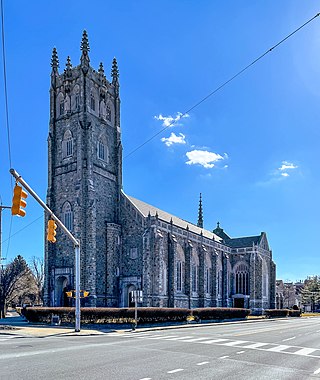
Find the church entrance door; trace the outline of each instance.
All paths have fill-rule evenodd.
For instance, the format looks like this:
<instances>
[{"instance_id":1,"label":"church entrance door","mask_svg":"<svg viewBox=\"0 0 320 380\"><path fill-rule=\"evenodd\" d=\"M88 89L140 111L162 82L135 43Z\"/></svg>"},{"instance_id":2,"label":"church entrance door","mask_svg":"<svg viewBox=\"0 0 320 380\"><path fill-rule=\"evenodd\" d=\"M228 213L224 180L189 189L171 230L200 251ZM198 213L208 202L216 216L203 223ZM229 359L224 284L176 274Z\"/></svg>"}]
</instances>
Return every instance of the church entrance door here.
<instances>
[{"instance_id":1,"label":"church entrance door","mask_svg":"<svg viewBox=\"0 0 320 380\"><path fill-rule=\"evenodd\" d=\"M55 298L56 298L55 302L55 306L69 306L68 303L68 299L66 296L66 291L68 283L68 279L64 276L60 276L56 279L55 294Z\"/></svg>"},{"instance_id":2,"label":"church entrance door","mask_svg":"<svg viewBox=\"0 0 320 380\"><path fill-rule=\"evenodd\" d=\"M244 308L244 298L234 298L234 307L237 308Z\"/></svg>"}]
</instances>

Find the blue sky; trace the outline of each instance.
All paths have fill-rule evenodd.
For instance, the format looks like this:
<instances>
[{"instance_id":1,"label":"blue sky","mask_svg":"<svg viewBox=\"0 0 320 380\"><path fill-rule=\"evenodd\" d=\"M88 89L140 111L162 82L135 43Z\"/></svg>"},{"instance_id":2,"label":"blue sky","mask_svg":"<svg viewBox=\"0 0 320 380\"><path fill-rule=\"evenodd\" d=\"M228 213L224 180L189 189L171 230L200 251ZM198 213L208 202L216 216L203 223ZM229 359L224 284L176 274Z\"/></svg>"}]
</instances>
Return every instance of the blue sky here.
<instances>
[{"instance_id":1,"label":"blue sky","mask_svg":"<svg viewBox=\"0 0 320 380\"><path fill-rule=\"evenodd\" d=\"M257 1L100 1L39 1L26 2L4 0L7 75L12 165L44 200L47 183L47 141L49 114L50 63L52 48L56 46L62 71L69 54L74 65L79 64L82 30L87 29L89 37L91 65L97 69L101 60L109 77L113 56L117 57L120 73L121 119L124 153L123 174L126 193L196 224L200 191L203 197L205 229L213 230L218 220L228 234L234 237L255 235L266 230L277 267L277 277L286 280L304 279L307 275L320 274L320 260L318 238L320 227L319 119L320 114L320 16L240 76L136 152L128 155L137 147L160 130L179 114L184 112L299 26L319 12L317 1L273 0ZM42 208L29 196L26 218L12 217L12 236L9 240L11 218L8 210L3 211L2 255L9 261L19 253L28 258L43 255L44 232ZM4 107L3 80L1 75L0 85L1 197L4 205L10 205L12 197Z\"/></svg>"}]
</instances>

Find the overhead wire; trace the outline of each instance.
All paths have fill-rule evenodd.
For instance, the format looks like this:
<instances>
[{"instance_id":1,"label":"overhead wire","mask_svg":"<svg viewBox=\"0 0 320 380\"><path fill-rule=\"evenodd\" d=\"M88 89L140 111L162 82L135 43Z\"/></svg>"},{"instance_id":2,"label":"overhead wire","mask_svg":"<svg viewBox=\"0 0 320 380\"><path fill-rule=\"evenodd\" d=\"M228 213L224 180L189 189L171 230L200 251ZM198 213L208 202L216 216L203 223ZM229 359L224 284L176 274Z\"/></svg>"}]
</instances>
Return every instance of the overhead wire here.
<instances>
[{"instance_id":1,"label":"overhead wire","mask_svg":"<svg viewBox=\"0 0 320 380\"><path fill-rule=\"evenodd\" d=\"M1 13L1 33L2 47L3 69L4 90L5 106L6 127L7 135L8 152L9 164L10 168L12 167L11 150L10 130L9 119L8 97L7 84L7 77L6 62L5 39L4 15L3 0L0 1ZM12 216L11 214L9 229L9 238L6 240L10 240L7 246L6 258L7 258L10 245L10 241L12 229ZM11 185L11 189L13 189L13 181L11 175L10 177Z\"/></svg>"},{"instance_id":2,"label":"overhead wire","mask_svg":"<svg viewBox=\"0 0 320 380\"><path fill-rule=\"evenodd\" d=\"M160 134L177 123L180 120L187 115L193 110L204 102L209 98L220 90L255 64L259 61L269 53L271 52L288 39L311 22L320 15L320 13L318 13L303 24L285 37L258 57L230 78L224 82L211 92L187 110L176 117L171 123L160 130L145 141L123 157L126 159L144 146Z\"/></svg>"}]
</instances>

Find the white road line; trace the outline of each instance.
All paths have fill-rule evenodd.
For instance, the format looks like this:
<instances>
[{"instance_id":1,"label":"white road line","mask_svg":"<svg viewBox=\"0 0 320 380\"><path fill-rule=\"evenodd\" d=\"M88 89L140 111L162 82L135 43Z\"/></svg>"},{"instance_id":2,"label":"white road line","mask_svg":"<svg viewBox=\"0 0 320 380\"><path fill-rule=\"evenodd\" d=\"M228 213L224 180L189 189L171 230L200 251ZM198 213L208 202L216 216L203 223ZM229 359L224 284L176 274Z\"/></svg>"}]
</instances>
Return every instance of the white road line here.
<instances>
[{"instance_id":1,"label":"white road line","mask_svg":"<svg viewBox=\"0 0 320 380\"><path fill-rule=\"evenodd\" d=\"M267 345L270 343L253 343L255 344L251 344L247 346L244 347L246 348L250 348L254 349L255 348L259 348Z\"/></svg>"},{"instance_id":2,"label":"white road line","mask_svg":"<svg viewBox=\"0 0 320 380\"><path fill-rule=\"evenodd\" d=\"M284 339L281 341L287 341L297 338L295 336L290 338Z\"/></svg>"},{"instance_id":3,"label":"white road line","mask_svg":"<svg viewBox=\"0 0 320 380\"><path fill-rule=\"evenodd\" d=\"M209 338L207 337L203 337L201 338L196 338L183 340L183 342L197 342L201 340L205 340Z\"/></svg>"},{"instance_id":4,"label":"white road line","mask_svg":"<svg viewBox=\"0 0 320 380\"><path fill-rule=\"evenodd\" d=\"M250 343L247 341L232 341L230 342L222 344L225 346L231 346L242 345L244 343Z\"/></svg>"},{"instance_id":5,"label":"white road line","mask_svg":"<svg viewBox=\"0 0 320 380\"><path fill-rule=\"evenodd\" d=\"M139 379L142 380L153 380L150 378L141 378L143 379Z\"/></svg>"},{"instance_id":6,"label":"white road line","mask_svg":"<svg viewBox=\"0 0 320 380\"><path fill-rule=\"evenodd\" d=\"M173 340L171 341L180 340L191 338L193 337L191 336L182 336L184 337L171 338L165 339L167 340L171 340L169 341Z\"/></svg>"},{"instance_id":7,"label":"white road line","mask_svg":"<svg viewBox=\"0 0 320 380\"><path fill-rule=\"evenodd\" d=\"M204 362L197 363L196 365L200 366L210 363L208 361L204 361Z\"/></svg>"},{"instance_id":8,"label":"white road line","mask_svg":"<svg viewBox=\"0 0 320 380\"><path fill-rule=\"evenodd\" d=\"M278 352L282 351L290 347L291 346L283 345L277 345L277 346L267 349L267 351Z\"/></svg>"},{"instance_id":9,"label":"white road line","mask_svg":"<svg viewBox=\"0 0 320 380\"><path fill-rule=\"evenodd\" d=\"M180 368L178 369L173 370L166 372L169 374L175 373L178 372L185 370Z\"/></svg>"},{"instance_id":10,"label":"white road line","mask_svg":"<svg viewBox=\"0 0 320 380\"><path fill-rule=\"evenodd\" d=\"M227 356L223 356L218 359L224 359L229 357L229 355L225 355Z\"/></svg>"},{"instance_id":11,"label":"white road line","mask_svg":"<svg viewBox=\"0 0 320 380\"><path fill-rule=\"evenodd\" d=\"M212 339L214 340L203 341L199 343L203 343L206 344L219 343L224 341L228 341L228 339Z\"/></svg>"},{"instance_id":12,"label":"white road line","mask_svg":"<svg viewBox=\"0 0 320 380\"><path fill-rule=\"evenodd\" d=\"M236 352L236 354L241 354L245 352L246 351L238 351L240 352Z\"/></svg>"},{"instance_id":13,"label":"white road line","mask_svg":"<svg viewBox=\"0 0 320 380\"><path fill-rule=\"evenodd\" d=\"M314 370L314 374L319 374L320 372L320 368L315 371Z\"/></svg>"},{"instance_id":14,"label":"white road line","mask_svg":"<svg viewBox=\"0 0 320 380\"><path fill-rule=\"evenodd\" d=\"M148 339L164 339L178 337L177 335L169 335L165 336L153 335L155 336L146 337ZM144 337L140 337L143 338L144 338Z\"/></svg>"},{"instance_id":15,"label":"white road line","mask_svg":"<svg viewBox=\"0 0 320 380\"><path fill-rule=\"evenodd\" d=\"M316 352L316 349L308 348L303 348L299 350L294 353L294 354L299 355L306 356L314 352L315 350Z\"/></svg>"}]
</instances>

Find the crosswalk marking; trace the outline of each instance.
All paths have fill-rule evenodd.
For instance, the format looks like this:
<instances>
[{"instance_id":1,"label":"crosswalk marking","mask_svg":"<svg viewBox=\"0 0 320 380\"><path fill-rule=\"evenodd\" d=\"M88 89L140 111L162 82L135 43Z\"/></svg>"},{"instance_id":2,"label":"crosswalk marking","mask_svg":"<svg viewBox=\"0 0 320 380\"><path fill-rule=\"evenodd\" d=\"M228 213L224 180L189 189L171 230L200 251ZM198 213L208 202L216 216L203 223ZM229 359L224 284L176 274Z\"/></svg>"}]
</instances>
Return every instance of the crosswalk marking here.
<instances>
[{"instance_id":1,"label":"crosswalk marking","mask_svg":"<svg viewBox=\"0 0 320 380\"><path fill-rule=\"evenodd\" d=\"M226 346L231 346L242 345L244 343L248 343L248 341L233 341L229 342L223 344Z\"/></svg>"},{"instance_id":2,"label":"crosswalk marking","mask_svg":"<svg viewBox=\"0 0 320 380\"><path fill-rule=\"evenodd\" d=\"M185 342L195 342L208 339L208 337L199 337L201 338L197 338L182 340Z\"/></svg>"},{"instance_id":3,"label":"crosswalk marking","mask_svg":"<svg viewBox=\"0 0 320 380\"><path fill-rule=\"evenodd\" d=\"M201 342L200 343L210 344L215 343L220 343L224 341L228 341L228 339L214 339L210 340Z\"/></svg>"},{"instance_id":4,"label":"crosswalk marking","mask_svg":"<svg viewBox=\"0 0 320 380\"><path fill-rule=\"evenodd\" d=\"M306 356L314 352L315 350L316 352L316 349L308 348L303 348L295 352L295 354L300 355Z\"/></svg>"},{"instance_id":5,"label":"crosswalk marking","mask_svg":"<svg viewBox=\"0 0 320 380\"><path fill-rule=\"evenodd\" d=\"M168 340L173 341L186 339L191 338L193 337L191 336L186 336L182 337L169 338L165 339Z\"/></svg>"},{"instance_id":6,"label":"crosswalk marking","mask_svg":"<svg viewBox=\"0 0 320 380\"><path fill-rule=\"evenodd\" d=\"M284 345L279 345L268 349L268 351L277 352L279 352L284 350L288 348L290 348L290 346Z\"/></svg>"},{"instance_id":7,"label":"crosswalk marking","mask_svg":"<svg viewBox=\"0 0 320 380\"><path fill-rule=\"evenodd\" d=\"M134 334L130 333L122 334L116 333L107 334L109 335L128 338L128 337L133 338L145 339L160 340L176 341L189 343L210 344L214 344L231 347L240 347L246 349L254 349L271 352L294 355L306 356L316 358L320 358L320 349L286 345L280 344L257 342L253 342L241 340L237 340L221 338L209 339L209 337L198 337L187 335L183 336L179 335L159 335L159 333L154 334L150 333L136 333ZM0 338L0 341L8 339L9 338ZM242 353L246 351L241 351L238 353ZM285 351L289 349L291 351Z\"/></svg>"},{"instance_id":8,"label":"crosswalk marking","mask_svg":"<svg viewBox=\"0 0 320 380\"><path fill-rule=\"evenodd\" d=\"M270 344L268 343L253 343L255 344L246 345L245 348L256 349L254 348L259 348Z\"/></svg>"}]
</instances>

